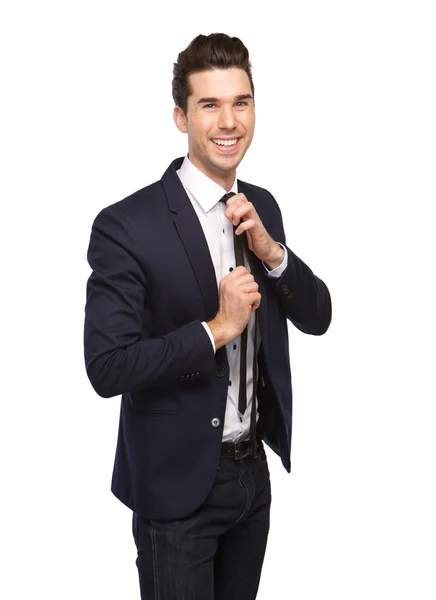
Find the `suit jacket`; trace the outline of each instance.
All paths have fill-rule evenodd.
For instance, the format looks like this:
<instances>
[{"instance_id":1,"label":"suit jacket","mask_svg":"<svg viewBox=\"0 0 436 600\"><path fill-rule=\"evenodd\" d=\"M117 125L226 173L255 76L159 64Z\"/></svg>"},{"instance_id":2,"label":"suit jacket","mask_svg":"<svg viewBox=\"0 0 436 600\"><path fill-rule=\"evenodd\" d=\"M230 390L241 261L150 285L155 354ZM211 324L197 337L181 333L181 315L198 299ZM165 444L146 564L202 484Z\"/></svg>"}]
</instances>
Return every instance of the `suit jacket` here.
<instances>
[{"instance_id":1,"label":"suit jacket","mask_svg":"<svg viewBox=\"0 0 436 600\"><path fill-rule=\"evenodd\" d=\"M174 160L160 180L101 211L93 223L87 259L92 269L87 288L84 340L87 374L96 392L106 398L122 394L118 438L111 490L128 507L150 519L169 520L189 515L205 500L213 484L219 462L228 387L229 366L224 346L214 352L210 339L201 322L211 320L218 312L218 289L213 264L201 225L176 171L180 168L183 158ZM250 251L250 266L262 297L258 311L261 345L258 355L258 408L267 445L280 456L285 469L290 472L292 413L292 395L288 343L287 318L302 332L319 335L326 331L331 321L331 300L327 287L286 245L281 213L276 201L267 190L238 180L238 188L254 205L266 229L273 238L286 246L289 264L279 279L268 278L260 260Z\"/></svg>"}]
</instances>

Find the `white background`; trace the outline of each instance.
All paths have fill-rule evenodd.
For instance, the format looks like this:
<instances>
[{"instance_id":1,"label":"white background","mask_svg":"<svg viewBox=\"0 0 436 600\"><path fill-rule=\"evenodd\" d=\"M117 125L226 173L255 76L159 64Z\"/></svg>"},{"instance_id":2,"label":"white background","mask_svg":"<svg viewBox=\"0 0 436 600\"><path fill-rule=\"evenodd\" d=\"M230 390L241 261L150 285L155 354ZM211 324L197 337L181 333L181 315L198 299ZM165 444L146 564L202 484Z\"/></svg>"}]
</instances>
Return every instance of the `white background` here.
<instances>
[{"instance_id":1,"label":"white background","mask_svg":"<svg viewBox=\"0 0 436 600\"><path fill-rule=\"evenodd\" d=\"M171 87L173 62L194 36L219 31L240 37L250 51L255 86L257 121L254 142L237 173L240 178L270 189L282 208L288 245L328 284L333 300L333 322L324 337L306 336L289 325L295 405L291 476L286 473L276 455L268 451L273 493L271 529L258 600L334 600L436 599L435 459L435 256L434 235L436 109L435 70L435 18L433 2L396 0L276 2L181 2L177 4L132 1L11 2L0 17L2 101L1 120L2 392L1 415L1 597L7 600L30 598L81 600L139 599L130 513L109 491L118 425L119 399L99 399L85 375L82 344L85 287L90 271L85 258L92 221L100 209L159 179L173 159L186 153L186 137L173 126Z\"/></svg>"}]
</instances>

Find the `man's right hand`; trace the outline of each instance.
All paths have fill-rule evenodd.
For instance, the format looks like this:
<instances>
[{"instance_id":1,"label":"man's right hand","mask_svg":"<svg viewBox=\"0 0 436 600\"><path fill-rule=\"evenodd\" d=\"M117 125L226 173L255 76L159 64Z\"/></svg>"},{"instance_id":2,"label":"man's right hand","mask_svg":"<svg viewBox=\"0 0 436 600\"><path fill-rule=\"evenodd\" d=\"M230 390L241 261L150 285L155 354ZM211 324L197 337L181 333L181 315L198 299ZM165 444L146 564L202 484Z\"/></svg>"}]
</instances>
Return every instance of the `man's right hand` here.
<instances>
[{"instance_id":1,"label":"man's right hand","mask_svg":"<svg viewBox=\"0 0 436 600\"><path fill-rule=\"evenodd\" d=\"M251 313L260 306L261 296L258 290L258 285L254 279L253 275L243 266L238 266L221 280L219 286L219 310L215 317L207 323L214 337L216 350L242 333L248 322Z\"/></svg>"}]
</instances>

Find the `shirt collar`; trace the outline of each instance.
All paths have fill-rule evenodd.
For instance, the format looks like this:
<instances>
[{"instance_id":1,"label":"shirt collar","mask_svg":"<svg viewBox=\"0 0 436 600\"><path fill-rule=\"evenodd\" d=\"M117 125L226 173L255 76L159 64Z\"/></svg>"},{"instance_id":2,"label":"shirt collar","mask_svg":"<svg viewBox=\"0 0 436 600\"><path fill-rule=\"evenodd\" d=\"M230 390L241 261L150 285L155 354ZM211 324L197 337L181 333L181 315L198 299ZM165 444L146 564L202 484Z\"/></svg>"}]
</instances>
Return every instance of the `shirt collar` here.
<instances>
[{"instance_id":1,"label":"shirt collar","mask_svg":"<svg viewBox=\"0 0 436 600\"><path fill-rule=\"evenodd\" d=\"M190 192L198 202L206 213L215 206L227 191L203 173L189 160L187 154L178 172L179 177L182 183ZM230 191L238 194L237 180L236 176Z\"/></svg>"}]
</instances>

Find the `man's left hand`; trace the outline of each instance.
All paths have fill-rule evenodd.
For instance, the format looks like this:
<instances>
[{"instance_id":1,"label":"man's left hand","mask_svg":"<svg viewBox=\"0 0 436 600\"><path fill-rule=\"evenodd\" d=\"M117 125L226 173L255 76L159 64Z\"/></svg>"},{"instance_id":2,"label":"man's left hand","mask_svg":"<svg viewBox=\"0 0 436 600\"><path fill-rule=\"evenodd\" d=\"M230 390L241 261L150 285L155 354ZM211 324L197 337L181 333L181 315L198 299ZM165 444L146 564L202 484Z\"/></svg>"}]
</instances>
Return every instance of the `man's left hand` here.
<instances>
[{"instance_id":1,"label":"man's left hand","mask_svg":"<svg viewBox=\"0 0 436 600\"><path fill-rule=\"evenodd\" d=\"M273 240L266 230L254 206L246 197L243 193L238 193L230 198L226 204L225 215L234 226L239 225L235 232L238 235L246 231L248 246L251 251L255 253L258 258L274 268L280 264L284 257L284 251L278 243Z\"/></svg>"}]
</instances>

